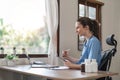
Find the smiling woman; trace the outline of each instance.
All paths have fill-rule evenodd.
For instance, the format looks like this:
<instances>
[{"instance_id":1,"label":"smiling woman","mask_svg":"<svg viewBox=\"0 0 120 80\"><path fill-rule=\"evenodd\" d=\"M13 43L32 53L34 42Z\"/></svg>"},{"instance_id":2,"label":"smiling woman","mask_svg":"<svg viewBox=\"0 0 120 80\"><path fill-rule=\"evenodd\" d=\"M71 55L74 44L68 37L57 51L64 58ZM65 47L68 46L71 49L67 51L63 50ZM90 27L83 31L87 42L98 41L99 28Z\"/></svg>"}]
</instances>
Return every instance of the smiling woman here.
<instances>
[{"instance_id":1,"label":"smiling woman","mask_svg":"<svg viewBox=\"0 0 120 80\"><path fill-rule=\"evenodd\" d=\"M0 0L0 18L1 22L0 27L0 43L1 47L3 47L5 52L3 53L8 54L12 54L13 52L13 47L16 47L16 54L22 54L22 48L25 48L27 52L27 53L32 54L47 54L48 52L48 47L50 38L49 37L47 28L46 17L46 7L45 0Z\"/></svg>"}]
</instances>

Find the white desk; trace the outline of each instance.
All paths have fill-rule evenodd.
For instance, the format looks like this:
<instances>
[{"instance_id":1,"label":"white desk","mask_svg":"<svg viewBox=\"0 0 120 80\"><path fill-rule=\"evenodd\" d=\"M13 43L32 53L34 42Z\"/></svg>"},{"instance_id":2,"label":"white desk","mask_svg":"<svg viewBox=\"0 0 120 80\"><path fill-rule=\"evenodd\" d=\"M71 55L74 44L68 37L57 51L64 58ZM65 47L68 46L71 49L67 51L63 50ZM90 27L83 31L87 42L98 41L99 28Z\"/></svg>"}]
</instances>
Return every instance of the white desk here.
<instances>
[{"instance_id":1,"label":"white desk","mask_svg":"<svg viewBox=\"0 0 120 80\"><path fill-rule=\"evenodd\" d=\"M55 80L81 80L96 79L97 78L109 76L118 75L118 73L109 72L101 71L100 71L96 73L86 73L82 72L79 70L73 70L67 69L69 70L65 69L67 70L55 70L44 68L31 68L30 66L26 65L21 65L14 67L0 66L0 70L5 70L13 72L16 72L22 74L35 76L47 78Z\"/></svg>"}]
</instances>

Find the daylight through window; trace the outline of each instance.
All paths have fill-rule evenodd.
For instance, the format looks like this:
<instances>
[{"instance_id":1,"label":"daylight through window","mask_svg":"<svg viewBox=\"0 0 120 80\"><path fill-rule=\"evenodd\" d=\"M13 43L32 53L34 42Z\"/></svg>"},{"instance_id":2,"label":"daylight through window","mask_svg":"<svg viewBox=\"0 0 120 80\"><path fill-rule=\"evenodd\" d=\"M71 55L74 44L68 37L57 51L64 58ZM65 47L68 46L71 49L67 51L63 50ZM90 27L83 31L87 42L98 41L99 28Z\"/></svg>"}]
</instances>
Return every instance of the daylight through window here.
<instances>
[{"instance_id":1,"label":"daylight through window","mask_svg":"<svg viewBox=\"0 0 120 80\"><path fill-rule=\"evenodd\" d=\"M17 55L18 54L22 54L22 49L25 48L28 53L31 54L47 54L49 41L49 38L47 30L46 21L46 15L45 4L45 0L0 0L0 47L1 47L0 49L4 49L4 53L7 54L11 54L13 53L13 49L15 46L16 50Z\"/></svg>"}]
</instances>

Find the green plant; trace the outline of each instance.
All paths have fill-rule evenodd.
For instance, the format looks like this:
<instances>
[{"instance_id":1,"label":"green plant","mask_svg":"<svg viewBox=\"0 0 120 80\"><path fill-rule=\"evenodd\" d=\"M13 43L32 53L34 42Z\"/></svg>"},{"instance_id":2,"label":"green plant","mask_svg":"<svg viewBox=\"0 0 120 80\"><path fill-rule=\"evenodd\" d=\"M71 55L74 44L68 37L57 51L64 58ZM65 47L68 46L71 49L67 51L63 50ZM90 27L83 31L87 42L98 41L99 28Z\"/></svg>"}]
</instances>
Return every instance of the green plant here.
<instances>
[{"instance_id":1,"label":"green plant","mask_svg":"<svg viewBox=\"0 0 120 80\"><path fill-rule=\"evenodd\" d=\"M13 54L7 54L5 58L9 60L17 59L19 57Z\"/></svg>"}]
</instances>

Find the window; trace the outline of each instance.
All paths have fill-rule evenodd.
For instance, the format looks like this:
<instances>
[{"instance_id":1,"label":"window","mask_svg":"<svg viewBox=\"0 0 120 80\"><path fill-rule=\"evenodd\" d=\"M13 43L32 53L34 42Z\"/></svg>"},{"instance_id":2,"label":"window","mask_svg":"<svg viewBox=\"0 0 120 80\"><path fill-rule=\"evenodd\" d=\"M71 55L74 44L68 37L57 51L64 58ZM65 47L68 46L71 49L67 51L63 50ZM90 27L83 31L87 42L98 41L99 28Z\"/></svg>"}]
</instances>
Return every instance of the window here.
<instances>
[{"instance_id":1,"label":"window","mask_svg":"<svg viewBox=\"0 0 120 80\"><path fill-rule=\"evenodd\" d=\"M99 38L101 41L101 26L102 28L101 23L101 9L102 5L103 5L105 4L96 0L78 0L78 18L81 17L89 17L89 18L97 20L100 24L99 31ZM79 36L78 37L78 50L82 50L83 47L81 46L83 46L84 38Z\"/></svg>"},{"instance_id":2,"label":"window","mask_svg":"<svg viewBox=\"0 0 120 80\"><path fill-rule=\"evenodd\" d=\"M47 29L46 20L45 0L0 0L0 46L1 52L0 54L13 54L13 50L15 50L17 54L21 54L23 53L23 49L25 49L28 54L35 54L33 55L42 54L40 55L45 54L47 55L48 49L49 40L50 40ZM2 53L3 51L4 48L4 53Z\"/></svg>"}]
</instances>

